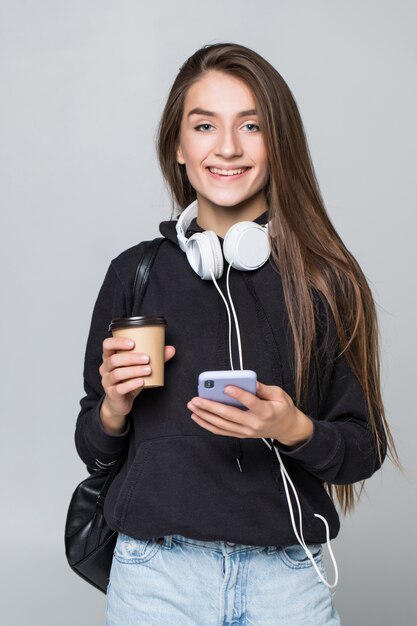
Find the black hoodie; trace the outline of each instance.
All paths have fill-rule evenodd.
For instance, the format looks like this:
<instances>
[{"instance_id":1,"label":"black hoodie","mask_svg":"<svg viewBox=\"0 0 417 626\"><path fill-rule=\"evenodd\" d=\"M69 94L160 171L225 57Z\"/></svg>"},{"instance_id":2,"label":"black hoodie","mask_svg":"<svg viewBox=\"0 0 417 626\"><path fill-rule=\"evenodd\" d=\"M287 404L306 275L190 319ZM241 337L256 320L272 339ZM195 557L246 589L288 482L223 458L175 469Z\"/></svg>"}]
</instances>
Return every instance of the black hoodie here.
<instances>
[{"instance_id":1,"label":"black hoodie","mask_svg":"<svg viewBox=\"0 0 417 626\"><path fill-rule=\"evenodd\" d=\"M187 403L197 392L197 377L202 370L229 370L227 315L224 304L212 281L200 279L190 266L176 239L175 220L160 223L160 232L165 237L152 267L141 313L162 315L167 319L166 343L175 346L176 354L165 366L165 387L143 390L136 399L124 433L117 436L108 434L100 423L99 412L104 395L99 368L102 361L102 341L109 336L108 327L112 317L131 315L132 287L142 248L139 244L123 252L111 262L95 304L87 344L84 368L84 386L86 394L81 400L75 435L77 451L85 464L92 469L111 463L128 447L127 459L111 486L105 502L105 517L113 529L139 539L175 534L203 540L222 540L251 545L282 546L296 543L276 455L260 438L237 438L212 434L191 419ZM315 303L318 355L317 367L313 362L306 404L298 407L314 421L313 435L307 442L292 450L274 440L297 490L302 505L304 537L308 543L324 543L325 525L313 515L318 512L328 520L332 539L339 531L338 514L323 485L352 483L370 477L380 466L371 435L364 393L343 355L336 359L339 349L334 320L322 298L317 295ZM294 399L294 348L280 275L270 259L264 266L252 272L230 271L230 289L240 326L244 369L254 370L260 382L281 387ZM203 231L194 219L185 235ZM225 294L227 261L218 285ZM238 363L237 344L233 342L233 362ZM268 219L265 213L253 221L264 224Z\"/></svg>"}]
</instances>

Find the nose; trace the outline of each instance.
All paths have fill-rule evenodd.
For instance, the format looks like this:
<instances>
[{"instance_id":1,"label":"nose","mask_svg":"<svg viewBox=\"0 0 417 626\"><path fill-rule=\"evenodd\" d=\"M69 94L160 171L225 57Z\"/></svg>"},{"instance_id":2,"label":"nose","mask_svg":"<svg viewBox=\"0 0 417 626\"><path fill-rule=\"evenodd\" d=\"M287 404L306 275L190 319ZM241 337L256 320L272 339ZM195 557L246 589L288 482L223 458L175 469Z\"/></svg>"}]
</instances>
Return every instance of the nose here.
<instances>
[{"instance_id":1,"label":"nose","mask_svg":"<svg viewBox=\"0 0 417 626\"><path fill-rule=\"evenodd\" d=\"M242 153L242 147L240 143L239 138L236 132L231 129L225 129L219 134L215 152L216 155L222 156L225 158L230 158L236 156L240 156Z\"/></svg>"}]
</instances>

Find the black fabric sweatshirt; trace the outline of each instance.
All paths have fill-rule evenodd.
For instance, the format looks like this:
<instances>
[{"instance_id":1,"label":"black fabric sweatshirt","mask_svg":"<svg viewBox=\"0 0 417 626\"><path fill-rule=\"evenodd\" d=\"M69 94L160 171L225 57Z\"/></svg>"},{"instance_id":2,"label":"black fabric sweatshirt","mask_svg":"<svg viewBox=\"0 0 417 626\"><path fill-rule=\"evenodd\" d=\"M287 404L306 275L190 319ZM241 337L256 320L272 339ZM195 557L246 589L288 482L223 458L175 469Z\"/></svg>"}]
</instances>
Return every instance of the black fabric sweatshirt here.
<instances>
[{"instance_id":1,"label":"black fabric sweatshirt","mask_svg":"<svg viewBox=\"0 0 417 626\"><path fill-rule=\"evenodd\" d=\"M152 267L141 313L162 315L167 319L166 343L175 346L176 354L165 366L165 387L143 390L135 400L125 431L118 436L107 434L98 415L104 395L99 369L102 359L102 341L110 335L108 327L112 317L131 315L133 283L142 248L140 244L128 249L112 260L94 306L84 362L84 395L75 430L76 449L83 462L92 469L111 464L128 447L126 461L110 487L105 503L105 517L111 528L139 539L178 534L202 540L222 540L245 544L285 546L296 543L276 455L261 439L214 435L194 422L186 403L197 394L197 378L200 371L229 369L227 313L223 302L212 281L203 280L193 271L178 244L175 231L176 219L160 223L160 232L165 237ZM332 539L340 531L338 514L323 485L353 483L370 477L380 466L370 430L364 393L343 355L336 359L339 349L334 321L327 304L318 295L315 302L319 361L310 374L307 402L300 409L313 420L314 430L309 440L295 449L290 449L274 440L298 492L302 508L305 541L322 544L325 540L325 526L313 513L319 513L328 520ZM254 369L259 381L267 385L279 385L294 399L294 346L279 273L270 259L263 267L249 273L231 268L230 288L240 326L244 369ZM218 283L225 296L227 261ZM239 363L236 335L233 330L233 362ZM194 218L186 235L203 231ZM267 221L267 211L254 221L262 224Z\"/></svg>"}]
</instances>

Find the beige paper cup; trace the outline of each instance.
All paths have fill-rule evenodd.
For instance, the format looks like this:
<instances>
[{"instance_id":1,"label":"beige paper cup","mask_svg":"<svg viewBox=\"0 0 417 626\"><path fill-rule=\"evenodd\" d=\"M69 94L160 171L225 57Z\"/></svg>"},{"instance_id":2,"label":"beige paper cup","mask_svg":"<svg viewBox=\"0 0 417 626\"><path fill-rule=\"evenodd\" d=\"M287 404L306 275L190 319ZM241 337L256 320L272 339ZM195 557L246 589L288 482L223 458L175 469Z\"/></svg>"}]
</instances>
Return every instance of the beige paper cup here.
<instances>
[{"instance_id":1,"label":"beige paper cup","mask_svg":"<svg viewBox=\"0 0 417 626\"><path fill-rule=\"evenodd\" d=\"M135 317L114 318L110 323L109 330L114 337L123 337L131 339L135 342L135 347L130 351L149 354L150 358L151 374L143 377L145 388L161 387L164 386L164 368L165 328L167 324L165 318L161 316L139 316Z\"/></svg>"}]
</instances>

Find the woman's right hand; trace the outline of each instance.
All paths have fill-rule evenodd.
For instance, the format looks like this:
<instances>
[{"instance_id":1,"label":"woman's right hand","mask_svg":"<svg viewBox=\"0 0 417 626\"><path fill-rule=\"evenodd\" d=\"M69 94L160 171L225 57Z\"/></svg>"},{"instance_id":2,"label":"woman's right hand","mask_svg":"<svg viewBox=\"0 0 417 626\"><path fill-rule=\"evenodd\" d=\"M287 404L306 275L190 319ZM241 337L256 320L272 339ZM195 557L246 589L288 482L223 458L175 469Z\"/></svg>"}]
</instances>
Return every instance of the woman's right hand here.
<instances>
[{"instance_id":1,"label":"woman's right hand","mask_svg":"<svg viewBox=\"0 0 417 626\"><path fill-rule=\"evenodd\" d=\"M133 352L134 342L128 339L119 337L108 337L103 342L103 360L99 370L102 380L102 385L105 391L105 396L100 411L100 417L104 427L111 434L120 434L125 428L127 415L131 410L134 401L143 388L144 382L143 378L151 373L148 354ZM165 350L165 362L171 359L175 353L174 346L166 345Z\"/></svg>"}]
</instances>

